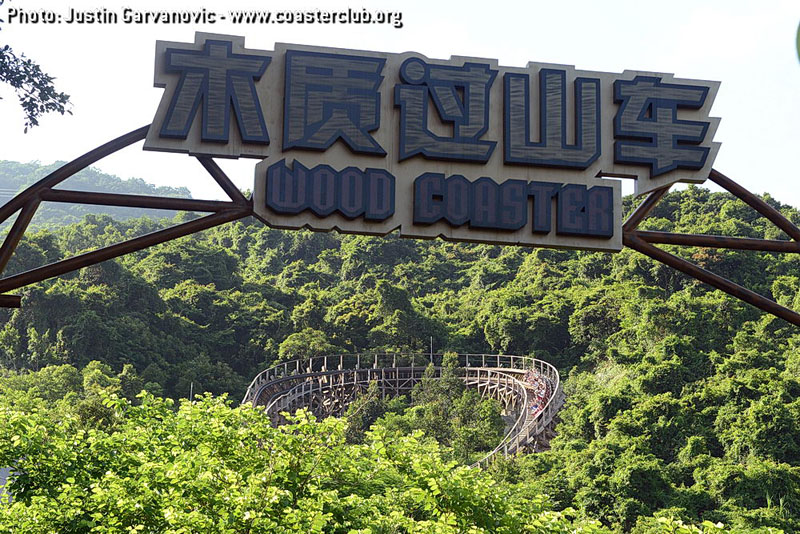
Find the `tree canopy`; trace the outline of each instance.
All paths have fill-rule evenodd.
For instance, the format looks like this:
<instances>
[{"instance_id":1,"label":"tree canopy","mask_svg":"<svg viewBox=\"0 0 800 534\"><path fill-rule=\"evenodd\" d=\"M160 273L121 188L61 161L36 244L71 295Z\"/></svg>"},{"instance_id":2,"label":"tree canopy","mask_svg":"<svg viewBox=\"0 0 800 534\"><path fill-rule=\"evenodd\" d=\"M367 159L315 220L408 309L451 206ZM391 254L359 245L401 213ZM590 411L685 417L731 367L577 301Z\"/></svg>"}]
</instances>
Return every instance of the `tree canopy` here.
<instances>
[{"instance_id":1,"label":"tree canopy","mask_svg":"<svg viewBox=\"0 0 800 534\"><path fill-rule=\"evenodd\" d=\"M441 446L417 432L401 437L379 425L369 431L363 444L346 443L344 421L331 418L318 423L305 412L298 412L287 424L275 429L259 410L248 407L230 408L224 399L206 395L177 405L143 392L134 404L107 391L100 402L108 417L99 420L81 416L80 410L37 408L24 412L0 400L0 435L10 438L0 442L0 463L14 468L9 487L14 499L0 504L0 532L52 533L113 533L132 532L170 534L193 532L208 534L314 532L363 534L385 532L428 533L492 532L497 533L609 532L599 521L579 518L573 510L553 511L547 496L497 481L490 473L444 461ZM727 532L721 527L708 522L693 528L671 518L657 524L660 532Z\"/></svg>"}]
</instances>

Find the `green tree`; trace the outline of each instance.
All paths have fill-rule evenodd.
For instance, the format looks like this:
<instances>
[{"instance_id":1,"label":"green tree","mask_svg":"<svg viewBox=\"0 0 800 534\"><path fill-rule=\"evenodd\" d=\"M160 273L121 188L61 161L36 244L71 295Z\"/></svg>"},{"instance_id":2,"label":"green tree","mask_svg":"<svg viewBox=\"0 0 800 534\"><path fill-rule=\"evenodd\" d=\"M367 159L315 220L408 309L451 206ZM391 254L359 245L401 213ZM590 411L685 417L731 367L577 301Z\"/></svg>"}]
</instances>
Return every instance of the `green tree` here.
<instances>
[{"instance_id":1,"label":"green tree","mask_svg":"<svg viewBox=\"0 0 800 534\"><path fill-rule=\"evenodd\" d=\"M575 519L570 513L549 512L544 496L519 500L485 473L444 462L439 447L416 434L399 438L378 427L367 435L368 444L348 445L344 438L344 421L331 418L319 423L301 411L288 424L275 429L260 411L248 407L228 408L224 398L205 397L178 405L144 394L138 407L110 396L103 401L113 415L106 424L87 431L67 412L56 425L41 412L23 413L0 405L0 464L14 466L9 488L15 499L0 506L0 532L48 533L131 532L176 534L180 532L228 533L353 532L495 532L499 534L561 532L607 532L595 522Z\"/></svg>"},{"instance_id":2,"label":"green tree","mask_svg":"<svg viewBox=\"0 0 800 534\"><path fill-rule=\"evenodd\" d=\"M281 361L300 359L301 360L317 356L334 353L337 349L328 340L326 335L321 331L310 328L306 328L301 331L289 335L280 345L278 352L279 357Z\"/></svg>"},{"instance_id":3,"label":"green tree","mask_svg":"<svg viewBox=\"0 0 800 534\"><path fill-rule=\"evenodd\" d=\"M25 127L24 131L27 132L28 128L38 125L40 116L48 112L71 113L68 107L69 103L69 95L57 91L53 83L54 78L45 73L37 63L27 58L22 54L18 55L7 45L3 45L0 49L0 82L9 84L15 91L26 116ZM0 7L6 1L0 0Z\"/></svg>"}]
</instances>

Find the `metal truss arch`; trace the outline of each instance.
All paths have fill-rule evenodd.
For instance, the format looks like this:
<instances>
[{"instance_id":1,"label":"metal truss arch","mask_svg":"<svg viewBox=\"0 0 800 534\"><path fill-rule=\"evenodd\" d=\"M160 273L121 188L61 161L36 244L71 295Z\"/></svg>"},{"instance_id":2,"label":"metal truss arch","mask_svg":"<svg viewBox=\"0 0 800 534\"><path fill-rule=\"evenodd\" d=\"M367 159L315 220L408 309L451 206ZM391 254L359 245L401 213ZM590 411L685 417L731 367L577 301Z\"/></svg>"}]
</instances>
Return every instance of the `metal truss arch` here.
<instances>
[{"instance_id":1,"label":"metal truss arch","mask_svg":"<svg viewBox=\"0 0 800 534\"><path fill-rule=\"evenodd\" d=\"M196 156L200 163L229 197L231 201L214 201L151 196L64 190L53 188L65 180L103 158L137 142L144 140L150 127L149 125L137 129L94 149L61 167L17 195L0 208L0 225L17 212L20 212L0 248L0 275L2 275L37 210L43 201L200 212L209 214L184 223L17 274L0 278L0 307L20 307L21 297L4 293L110 259L252 215L252 199L246 199L211 157Z\"/></svg>"},{"instance_id":2,"label":"metal truss arch","mask_svg":"<svg viewBox=\"0 0 800 534\"><path fill-rule=\"evenodd\" d=\"M61 167L17 195L0 208L0 225L18 213L0 248L0 307L20 307L22 297L8 293L31 284L194 233L253 215L253 200L244 196L211 157L195 156L231 200L216 201L64 190L53 188L76 173L101 159L145 138L149 130L148 124L92 150ZM194 220L13 275L4 274L8 263L42 202L57 202L200 212L208 214ZM791 240L771 240L709 235L684 234L638 230L639 225L665 195L669 187L652 191L624 222L622 232L624 245L794 325L800 326L800 314L725 278L659 248L655 244L762 251L776 253L800 253L800 229L777 210L718 171L712 170L708 178L741 199L787 234Z\"/></svg>"}]
</instances>

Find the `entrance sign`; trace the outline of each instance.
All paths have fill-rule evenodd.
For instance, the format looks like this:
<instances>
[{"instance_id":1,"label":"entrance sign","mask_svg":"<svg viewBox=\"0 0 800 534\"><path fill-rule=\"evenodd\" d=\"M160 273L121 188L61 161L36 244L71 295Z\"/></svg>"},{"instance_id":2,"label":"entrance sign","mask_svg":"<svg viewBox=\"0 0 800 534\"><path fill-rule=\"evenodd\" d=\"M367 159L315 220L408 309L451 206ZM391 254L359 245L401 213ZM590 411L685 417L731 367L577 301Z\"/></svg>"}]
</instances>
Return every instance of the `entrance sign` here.
<instances>
[{"instance_id":1,"label":"entrance sign","mask_svg":"<svg viewBox=\"0 0 800 534\"><path fill-rule=\"evenodd\" d=\"M21 298L10 291L177 238L255 215L271 226L381 234L400 228L401 235L496 243L615 251L623 245L799 327L799 313L654 245L659 244L800 254L800 229L771 205L711 167L720 145L711 141L720 120L708 117L719 83L676 79L672 75L629 71L619 74L579 71L567 66L530 63L526 68L500 67L495 60L453 57L448 61L429 59L413 53L391 54L277 44L275 51L247 49L242 37L197 33L194 43L157 42L155 84L166 89L153 122L103 144L50 173L0 207L0 224L17 215L0 248L0 307L21 307ZM208 215L20 273L3 274L42 201L193 211ZM66 190L57 186L80 170L113 153L142 140L146 149L191 153L230 198L229 202ZM790 241L639 230L639 226L676 182L702 182L706 177L762 214L789 237ZM242 156L266 159L256 165L254 198L247 199L212 158ZM620 186L613 176L636 179L636 193L649 193L621 226Z\"/></svg>"},{"instance_id":2,"label":"entrance sign","mask_svg":"<svg viewBox=\"0 0 800 534\"><path fill-rule=\"evenodd\" d=\"M157 42L155 84L166 89L145 143L145 149L185 152L201 156L262 158L255 171L254 213L270 226L382 235L399 229L401 236L616 251L622 249L621 188L615 177L634 178L638 195L679 182L701 183L707 178L720 145L712 140L720 119L708 117L719 83L680 79L668 74L626 71L621 74L577 70L570 66L530 63L524 68L498 66L497 60L454 57L449 60L430 59L414 53L397 54L277 44L274 51L245 49L243 37L198 33L194 43Z\"/></svg>"}]
</instances>

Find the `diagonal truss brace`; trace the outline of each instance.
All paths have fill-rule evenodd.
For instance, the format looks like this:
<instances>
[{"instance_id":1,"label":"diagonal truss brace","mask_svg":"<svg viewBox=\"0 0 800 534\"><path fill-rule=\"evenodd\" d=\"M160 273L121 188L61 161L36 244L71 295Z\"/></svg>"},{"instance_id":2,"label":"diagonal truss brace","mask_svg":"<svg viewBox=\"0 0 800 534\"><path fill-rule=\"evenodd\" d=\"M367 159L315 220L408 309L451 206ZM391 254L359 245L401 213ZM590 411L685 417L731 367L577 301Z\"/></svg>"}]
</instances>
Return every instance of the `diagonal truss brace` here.
<instances>
[{"instance_id":1,"label":"diagonal truss brace","mask_svg":"<svg viewBox=\"0 0 800 534\"><path fill-rule=\"evenodd\" d=\"M696 279L795 325L800 327L800 314L742 286L702 268L687 260L655 247L652 243L686 246L748 250L787 253L800 253L800 229L774 208L755 195L716 170L712 170L708 178L749 205L787 234L792 241L754 239L712 235L674 233L636 230L638 226L669 190L669 187L656 190L649 194L627 219L623 225L623 244Z\"/></svg>"},{"instance_id":2,"label":"diagonal truss brace","mask_svg":"<svg viewBox=\"0 0 800 534\"><path fill-rule=\"evenodd\" d=\"M215 201L108 193L101 193L55 189L54 187L81 170L105 157L145 138L150 125L133 131L109 142L64 165L22 192L0 208L0 224L20 212L0 248L0 275L2 275L37 209L43 201L203 212L209 215L184 223L40 267L18 274L0 278L0 307L20 307L21 301L20 296L3 294L21 287L184 236L252 215L252 199L246 199L211 157L197 156L198 160L231 199L230 201Z\"/></svg>"}]
</instances>

